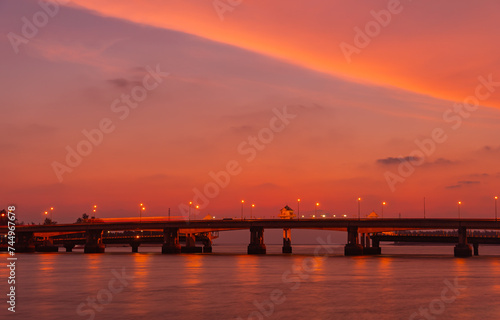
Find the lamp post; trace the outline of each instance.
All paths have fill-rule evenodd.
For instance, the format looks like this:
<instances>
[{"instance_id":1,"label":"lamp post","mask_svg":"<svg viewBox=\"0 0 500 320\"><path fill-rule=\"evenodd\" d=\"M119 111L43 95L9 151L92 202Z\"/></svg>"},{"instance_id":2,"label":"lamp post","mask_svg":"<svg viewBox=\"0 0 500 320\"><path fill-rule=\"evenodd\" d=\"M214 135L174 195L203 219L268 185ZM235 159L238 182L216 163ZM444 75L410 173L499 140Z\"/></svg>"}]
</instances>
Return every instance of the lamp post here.
<instances>
[{"instance_id":1,"label":"lamp post","mask_svg":"<svg viewBox=\"0 0 500 320\"><path fill-rule=\"evenodd\" d=\"M190 221L191 209L191 207L193 203L194 202L190 201L189 204L188 219L188 223Z\"/></svg>"},{"instance_id":2,"label":"lamp post","mask_svg":"<svg viewBox=\"0 0 500 320\"><path fill-rule=\"evenodd\" d=\"M95 219L96 218L97 206L98 205L93 205L93 218Z\"/></svg>"},{"instance_id":3,"label":"lamp post","mask_svg":"<svg viewBox=\"0 0 500 320\"><path fill-rule=\"evenodd\" d=\"M244 202L246 201L242 200L241 201L241 220L243 220L243 212Z\"/></svg>"},{"instance_id":4,"label":"lamp post","mask_svg":"<svg viewBox=\"0 0 500 320\"><path fill-rule=\"evenodd\" d=\"M496 196L494 197L495 203L495 221L497 221L497 204L498 196Z\"/></svg>"},{"instance_id":5,"label":"lamp post","mask_svg":"<svg viewBox=\"0 0 500 320\"><path fill-rule=\"evenodd\" d=\"M140 220L140 224L142 221L142 212L146 209L143 204L144 203L140 203L139 206Z\"/></svg>"},{"instance_id":6,"label":"lamp post","mask_svg":"<svg viewBox=\"0 0 500 320\"><path fill-rule=\"evenodd\" d=\"M201 206L197 205L195 207L196 211L195 212L195 216L198 216L199 211L198 211L200 207Z\"/></svg>"},{"instance_id":7,"label":"lamp post","mask_svg":"<svg viewBox=\"0 0 500 320\"><path fill-rule=\"evenodd\" d=\"M359 196L357 200L358 202L358 220L360 220L360 205L361 199Z\"/></svg>"},{"instance_id":8,"label":"lamp post","mask_svg":"<svg viewBox=\"0 0 500 320\"><path fill-rule=\"evenodd\" d=\"M320 205L318 201L315 205L315 216L317 213L317 209L319 206Z\"/></svg>"},{"instance_id":9,"label":"lamp post","mask_svg":"<svg viewBox=\"0 0 500 320\"><path fill-rule=\"evenodd\" d=\"M251 204L250 219L252 219L253 209L255 206L255 204Z\"/></svg>"},{"instance_id":10,"label":"lamp post","mask_svg":"<svg viewBox=\"0 0 500 320\"><path fill-rule=\"evenodd\" d=\"M298 211L298 215L297 213L298 220L300 220L300 203L301 199L299 197L297 200Z\"/></svg>"},{"instance_id":11,"label":"lamp post","mask_svg":"<svg viewBox=\"0 0 500 320\"><path fill-rule=\"evenodd\" d=\"M460 210L462 202L460 201L458 201L458 219L461 219L461 214Z\"/></svg>"},{"instance_id":12,"label":"lamp post","mask_svg":"<svg viewBox=\"0 0 500 320\"><path fill-rule=\"evenodd\" d=\"M381 215L383 219L384 216L384 208L386 204L385 200L383 203L382 201L382 208Z\"/></svg>"}]
</instances>

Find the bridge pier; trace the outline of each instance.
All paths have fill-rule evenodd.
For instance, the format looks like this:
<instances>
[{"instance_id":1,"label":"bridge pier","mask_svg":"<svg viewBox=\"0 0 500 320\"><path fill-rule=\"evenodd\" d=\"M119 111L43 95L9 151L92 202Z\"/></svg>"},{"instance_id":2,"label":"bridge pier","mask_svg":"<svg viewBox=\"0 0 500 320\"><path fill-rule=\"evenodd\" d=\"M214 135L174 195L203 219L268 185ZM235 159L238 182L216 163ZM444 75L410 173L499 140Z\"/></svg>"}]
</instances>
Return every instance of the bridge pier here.
<instances>
[{"instance_id":1,"label":"bridge pier","mask_svg":"<svg viewBox=\"0 0 500 320\"><path fill-rule=\"evenodd\" d=\"M263 237L264 229L263 227L251 227L250 230L250 244L248 245L247 252L249 254L265 254L266 252L266 246L265 246Z\"/></svg>"},{"instance_id":2,"label":"bridge pier","mask_svg":"<svg viewBox=\"0 0 500 320\"><path fill-rule=\"evenodd\" d=\"M292 253L291 238L291 229L289 228L284 228L283 231L283 242L282 253L287 253L291 254Z\"/></svg>"},{"instance_id":3,"label":"bridge pier","mask_svg":"<svg viewBox=\"0 0 500 320\"><path fill-rule=\"evenodd\" d=\"M471 246L467 243L467 234L466 227L459 227L458 230L458 238L459 242L454 248L454 256L457 257L471 257L472 255L472 250Z\"/></svg>"},{"instance_id":4,"label":"bridge pier","mask_svg":"<svg viewBox=\"0 0 500 320\"><path fill-rule=\"evenodd\" d=\"M187 233L186 235L186 239L185 246L183 247L181 247L181 253L200 253L202 252L202 248L200 247L196 247L196 238L194 233Z\"/></svg>"},{"instance_id":5,"label":"bridge pier","mask_svg":"<svg viewBox=\"0 0 500 320\"><path fill-rule=\"evenodd\" d=\"M381 249L379 245L379 243L377 240L377 246L375 246L375 241L373 241L373 245L370 245L370 243L371 239L370 234L364 234L365 242L364 240L365 245L363 249L363 254L366 255L377 255L381 254Z\"/></svg>"},{"instance_id":6,"label":"bridge pier","mask_svg":"<svg viewBox=\"0 0 500 320\"><path fill-rule=\"evenodd\" d=\"M164 234L164 242L162 246L162 253L165 254L176 254L181 252L181 248L179 242L179 232L178 234L179 229L177 228L166 228L163 230Z\"/></svg>"},{"instance_id":7,"label":"bridge pier","mask_svg":"<svg viewBox=\"0 0 500 320\"><path fill-rule=\"evenodd\" d=\"M359 244L358 227L354 226L350 226L347 228L348 236L348 242L345 246L344 251L345 256L354 256L363 255L363 246Z\"/></svg>"},{"instance_id":8,"label":"bridge pier","mask_svg":"<svg viewBox=\"0 0 500 320\"><path fill-rule=\"evenodd\" d=\"M130 245L132 248L132 253L138 253L138 249L141 244L140 241L136 240L133 240L130 244Z\"/></svg>"},{"instance_id":9,"label":"bridge pier","mask_svg":"<svg viewBox=\"0 0 500 320\"><path fill-rule=\"evenodd\" d=\"M84 248L84 253L104 253L105 251L105 246L102 242L102 230L87 230L86 233L86 242Z\"/></svg>"},{"instance_id":10,"label":"bridge pier","mask_svg":"<svg viewBox=\"0 0 500 320\"><path fill-rule=\"evenodd\" d=\"M75 246L74 244L64 244L64 248L66 249L66 252L72 252L72 251Z\"/></svg>"},{"instance_id":11,"label":"bridge pier","mask_svg":"<svg viewBox=\"0 0 500 320\"><path fill-rule=\"evenodd\" d=\"M49 238L45 238L47 239L43 240L42 244L35 245L35 251L38 252L58 252L58 247L53 245L53 240Z\"/></svg>"},{"instance_id":12,"label":"bridge pier","mask_svg":"<svg viewBox=\"0 0 500 320\"><path fill-rule=\"evenodd\" d=\"M203 234L202 238L203 248L203 253L212 253L212 241L208 233L207 234Z\"/></svg>"},{"instance_id":13,"label":"bridge pier","mask_svg":"<svg viewBox=\"0 0 500 320\"><path fill-rule=\"evenodd\" d=\"M473 243L474 256L478 256L480 254L478 253L479 247L479 243L475 242L476 243Z\"/></svg>"},{"instance_id":14,"label":"bridge pier","mask_svg":"<svg viewBox=\"0 0 500 320\"><path fill-rule=\"evenodd\" d=\"M370 249L372 253L370 254L380 255L381 253L381 251L380 242L378 238L374 238L373 240L372 238L372 245Z\"/></svg>"},{"instance_id":15,"label":"bridge pier","mask_svg":"<svg viewBox=\"0 0 500 320\"><path fill-rule=\"evenodd\" d=\"M18 253L28 253L35 252L35 245L33 232L20 232L16 234L15 252Z\"/></svg>"}]
</instances>

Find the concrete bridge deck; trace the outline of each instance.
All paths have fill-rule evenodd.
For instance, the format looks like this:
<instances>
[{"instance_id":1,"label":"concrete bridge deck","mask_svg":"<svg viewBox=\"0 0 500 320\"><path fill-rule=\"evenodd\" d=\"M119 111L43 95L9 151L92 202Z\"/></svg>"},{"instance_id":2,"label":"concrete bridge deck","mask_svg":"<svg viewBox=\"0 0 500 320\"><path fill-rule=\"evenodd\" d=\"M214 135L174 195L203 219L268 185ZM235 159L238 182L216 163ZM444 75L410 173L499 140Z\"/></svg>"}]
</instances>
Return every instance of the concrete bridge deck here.
<instances>
[{"instance_id":1,"label":"concrete bridge deck","mask_svg":"<svg viewBox=\"0 0 500 320\"><path fill-rule=\"evenodd\" d=\"M283 229L283 253L291 253L291 229L310 229L347 231L347 243L345 247L345 255L380 254L381 250L379 244L380 240L373 236L377 233L400 230L458 230L458 235L454 240L456 244L454 253L458 257L472 256L472 250L468 242L467 230L500 230L500 221L489 219L374 219L318 218L316 219L270 219L194 220L188 221L182 220L107 222L94 221L90 223L47 225L28 225L16 226L16 244L18 252L31 251L34 236L42 236L51 237L57 234L65 234L75 232L85 232L86 236L85 247L85 253L93 253L104 252L103 232L110 231L143 230L149 231L154 230L163 232L163 253L200 252L194 245L196 234L230 230L250 229L250 243L248 247L248 254L262 254L266 252L263 235L265 229ZM180 249L179 238L180 233L185 233L187 238L185 250ZM211 252L211 241L207 240L204 246L204 252ZM130 243L135 252L140 244L140 238ZM0 229L0 234L7 234L7 227L3 225Z\"/></svg>"}]
</instances>

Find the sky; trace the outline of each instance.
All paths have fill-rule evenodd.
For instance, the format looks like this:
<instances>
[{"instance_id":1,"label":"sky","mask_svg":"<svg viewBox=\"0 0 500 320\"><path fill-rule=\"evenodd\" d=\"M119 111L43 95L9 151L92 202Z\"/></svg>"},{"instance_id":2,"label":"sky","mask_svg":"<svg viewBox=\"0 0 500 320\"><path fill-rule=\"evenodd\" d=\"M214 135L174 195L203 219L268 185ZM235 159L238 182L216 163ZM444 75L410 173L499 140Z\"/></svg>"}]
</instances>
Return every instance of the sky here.
<instances>
[{"instance_id":1,"label":"sky","mask_svg":"<svg viewBox=\"0 0 500 320\"><path fill-rule=\"evenodd\" d=\"M139 215L140 203L145 204L144 216L153 217L170 215L201 218L208 214L218 217L275 217L286 203L297 211L300 197L300 215L323 214L357 216L359 196L362 217L374 210L380 215L385 200L384 217L422 217L425 205L427 217L457 217L459 200L461 218L494 218L494 196L500 196L500 59L498 1L319 1L293 0L259 1L87 0L61 1L0 0L0 114L4 134L0 135L0 208L15 204L20 221L40 223L44 218L43 212L54 206L53 220L70 223L97 204L97 217L133 217Z\"/></svg>"}]
</instances>

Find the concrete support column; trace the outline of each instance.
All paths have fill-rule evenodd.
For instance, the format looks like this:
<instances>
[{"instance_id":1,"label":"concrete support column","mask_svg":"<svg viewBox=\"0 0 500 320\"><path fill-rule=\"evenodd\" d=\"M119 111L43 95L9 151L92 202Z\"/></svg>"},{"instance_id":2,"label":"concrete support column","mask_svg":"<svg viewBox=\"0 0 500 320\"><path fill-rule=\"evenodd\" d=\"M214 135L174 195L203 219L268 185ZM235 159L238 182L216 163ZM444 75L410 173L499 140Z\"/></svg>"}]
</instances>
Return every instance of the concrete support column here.
<instances>
[{"instance_id":1,"label":"concrete support column","mask_svg":"<svg viewBox=\"0 0 500 320\"><path fill-rule=\"evenodd\" d=\"M185 237L185 246L183 247L181 247L181 252L184 253L200 253L202 252L202 248L200 247L196 247L196 238L194 233L187 233Z\"/></svg>"},{"instance_id":2,"label":"concrete support column","mask_svg":"<svg viewBox=\"0 0 500 320\"><path fill-rule=\"evenodd\" d=\"M363 246L359 244L358 227L353 226L349 226L347 229L347 234L348 242L345 246L344 251L345 256L352 256L363 255Z\"/></svg>"},{"instance_id":3,"label":"concrete support column","mask_svg":"<svg viewBox=\"0 0 500 320\"><path fill-rule=\"evenodd\" d=\"M377 255L381 254L381 249L379 245L379 241L377 240L370 241L372 240L370 234L366 234L365 239L365 245L366 245L363 250L363 253L367 255ZM372 242L372 245L369 243Z\"/></svg>"},{"instance_id":4,"label":"concrete support column","mask_svg":"<svg viewBox=\"0 0 500 320\"><path fill-rule=\"evenodd\" d=\"M467 232L466 227L459 227L458 230L458 243L454 248L454 256L457 257L471 257L472 255L472 250L471 246L467 243Z\"/></svg>"},{"instance_id":5,"label":"concrete support column","mask_svg":"<svg viewBox=\"0 0 500 320\"><path fill-rule=\"evenodd\" d=\"M291 238L291 229L289 228L284 228L283 231L283 242L282 253L292 253Z\"/></svg>"},{"instance_id":6,"label":"concrete support column","mask_svg":"<svg viewBox=\"0 0 500 320\"><path fill-rule=\"evenodd\" d=\"M163 230L164 234L164 242L162 248L162 253L165 254L174 254L179 253L181 252L181 248L179 242L179 235L178 228L166 228Z\"/></svg>"},{"instance_id":7,"label":"concrete support column","mask_svg":"<svg viewBox=\"0 0 500 320\"><path fill-rule=\"evenodd\" d=\"M35 251L38 252L58 252L58 247L56 246L54 246L53 240L50 238L45 238L42 243L35 245Z\"/></svg>"},{"instance_id":8,"label":"concrete support column","mask_svg":"<svg viewBox=\"0 0 500 320\"><path fill-rule=\"evenodd\" d=\"M16 237L15 250L16 253L28 253L35 252L35 245L33 232L18 232L20 233L16 233Z\"/></svg>"},{"instance_id":9,"label":"concrete support column","mask_svg":"<svg viewBox=\"0 0 500 320\"><path fill-rule=\"evenodd\" d=\"M264 228L262 227L251 227L250 230L250 243L247 250L248 254L265 254L266 252L266 247L264 243L263 232L264 234Z\"/></svg>"},{"instance_id":10,"label":"concrete support column","mask_svg":"<svg viewBox=\"0 0 500 320\"><path fill-rule=\"evenodd\" d=\"M478 256L479 252L478 254L479 244L480 243L475 242L477 243L473 243L474 255L474 256Z\"/></svg>"},{"instance_id":11,"label":"concrete support column","mask_svg":"<svg viewBox=\"0 0 500 320\"><path fill-rule=\"evenodd\" d=\"M363 247L367 247L367 245L365 243L366 234L365 233L361 233L361 246Z\"/></svg>"},{"instance_id":12,"label":"concrete support column","mask_svg":"<svg viewBox=\"0 0 500 320\"><path fill-rule=\"evenodd\" d=\"M132 248L132 252L134 253L138 253L138 249L141 244L140 241L136 240L133 240L130 244L130 245Z\"/></svg>"},{"instance_id":13,"label":"concrete support column","mask_svg":"<svg viewBox=\"0 0 500 320\"><path fill-rule=\"evenodd\" d=\"M64 248L66 249L66 252L72 252L72 251L75 246L75 244L64 244Z\"/></svg>"},{"instance_id":14,"label":"concrete support column","mask_svg":"<svg viewBox=\"0 0 500 320\"><path fill-rule=\"evenodd\" d=\"M210 237L209 233L204 233L202 237L203 249L203 253L212 253L212 241Z\"/></svg>"},{"instance_id":15,"label":"concrete support column","mask_svg":"<svg viewBox=\"0 0 500 320\"><path fill-rule=\"evenodd\" d=\"M84 248L84 253L104 253L105 249L105 247L103 243L102 242L102 230L89 230L87 231L86 232L86 242Z\"/></svg>"}]
</instances>

